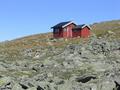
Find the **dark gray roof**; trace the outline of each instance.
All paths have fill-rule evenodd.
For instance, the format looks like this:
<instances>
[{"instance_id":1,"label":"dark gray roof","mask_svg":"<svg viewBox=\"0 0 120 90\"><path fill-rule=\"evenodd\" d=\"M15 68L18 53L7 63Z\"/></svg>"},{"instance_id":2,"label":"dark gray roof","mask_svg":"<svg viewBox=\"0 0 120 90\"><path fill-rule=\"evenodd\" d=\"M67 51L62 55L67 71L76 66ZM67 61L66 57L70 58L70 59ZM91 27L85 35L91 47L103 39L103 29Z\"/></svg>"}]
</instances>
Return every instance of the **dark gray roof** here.
<instances>
[{"instance_id":1,"label":"dark gray roof","mask_svg":"<svg viewBox=\"0 0 120 90\"><path fill-rule=\"evenodd\" d=\"M78 25L74 28L81 28L86 24L80 24L82 25Z\"/></svg>"},{"instance_id":2,"label":"dark gray roof","mask_svg":"<svg viewBox=\"0 0 120 90\"><path fill-rule=\"evenodd\" d=\"M79 25L78 25L73 29L80 29L84 27L85 26L86 26L90 29L91 29L89 25L83 24Z\"/></svg>"},{"instance_id":3,"label":"dark gray roof","mask_svg":"<svg viewBox=\"0 0 120 90\"><path fill-rule=\"evenodd\" d=\"M62 26L63 26L71 22L72 21L66 21L68 22L63 22L59 23L56 25L51 28L62 28Z\"/></svg>"}]
</instances>

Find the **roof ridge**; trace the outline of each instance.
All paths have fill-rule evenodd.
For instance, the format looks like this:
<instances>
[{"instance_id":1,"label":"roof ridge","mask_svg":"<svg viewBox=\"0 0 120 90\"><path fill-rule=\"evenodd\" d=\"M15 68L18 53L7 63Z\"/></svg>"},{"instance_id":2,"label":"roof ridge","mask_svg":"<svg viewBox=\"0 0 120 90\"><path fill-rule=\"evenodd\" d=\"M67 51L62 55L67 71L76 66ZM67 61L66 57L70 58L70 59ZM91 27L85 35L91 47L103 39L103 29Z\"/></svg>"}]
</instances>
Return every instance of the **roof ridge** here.
<instances>
[{"instance_id":1,"label":"roof ridge","mask_svg":"<svg viewBox=\"0 0 120 90\"><path fill-rule=\"evenodd\" d=\"M57 28L62 27L63 28L72 23L76 24L72 21L67 21L65 22L61 22L52 27L53 28Z\"/></svg>"}]
</instances>

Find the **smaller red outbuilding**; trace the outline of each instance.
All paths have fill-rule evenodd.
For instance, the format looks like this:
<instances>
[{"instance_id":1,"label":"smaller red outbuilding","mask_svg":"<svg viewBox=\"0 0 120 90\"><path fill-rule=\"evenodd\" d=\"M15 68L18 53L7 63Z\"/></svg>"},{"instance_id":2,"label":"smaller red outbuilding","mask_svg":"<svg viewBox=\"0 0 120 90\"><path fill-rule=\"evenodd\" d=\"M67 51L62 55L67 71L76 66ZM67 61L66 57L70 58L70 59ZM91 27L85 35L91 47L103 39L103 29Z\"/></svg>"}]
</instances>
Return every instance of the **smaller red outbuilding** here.
<instances>
[{"instance_id":1,"label":"smaller red outbuilding","mask_svg":"<svg viewBox=\"0 0 120 90\"><path fill-rule=\"evenodd\" d=\"M71 38L80 36L81 37L89 37L90 35L90 31L91 29L89 25L84 24L80 25L76 25L74 22L70 21L66 22L63 22L59 23L51 28L53 28L53 37L56 38Z\"/></svg>"}]
</instances>

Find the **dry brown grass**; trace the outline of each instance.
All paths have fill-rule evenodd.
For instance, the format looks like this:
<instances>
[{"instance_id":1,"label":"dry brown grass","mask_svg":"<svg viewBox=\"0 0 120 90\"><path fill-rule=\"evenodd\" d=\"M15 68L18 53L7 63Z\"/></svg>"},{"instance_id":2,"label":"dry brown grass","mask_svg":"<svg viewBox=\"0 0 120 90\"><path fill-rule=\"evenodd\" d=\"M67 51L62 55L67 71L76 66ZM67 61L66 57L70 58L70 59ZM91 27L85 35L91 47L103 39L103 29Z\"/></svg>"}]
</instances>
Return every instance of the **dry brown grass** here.
<instances>
[{"instance_id":1,"label":"dry brown grass","mask_svg":"<svg viewBox=\"0 0 120 90\"><path fill-rule=\"evenodd\" d=\"M119 30L120 32L120 20L115 20L106 22L97 23L93 24L92 27L92 32L96 34L98 36L99 36L103 35L107 33L107 31L111 31L117 34L118 35ZM120 36L120 35L119 34L119 36Z\"/></svg>"}]
</instances>

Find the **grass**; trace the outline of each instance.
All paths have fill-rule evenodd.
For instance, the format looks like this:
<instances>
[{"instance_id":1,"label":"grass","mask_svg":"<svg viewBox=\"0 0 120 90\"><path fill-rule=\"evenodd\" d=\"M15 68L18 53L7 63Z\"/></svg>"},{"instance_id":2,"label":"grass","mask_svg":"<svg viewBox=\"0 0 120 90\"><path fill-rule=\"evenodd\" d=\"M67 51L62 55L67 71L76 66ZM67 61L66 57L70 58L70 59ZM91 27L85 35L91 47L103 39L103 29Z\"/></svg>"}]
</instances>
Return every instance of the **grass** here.
<instances>
[{"instance_id":1,"label":"grass","mask_svg":"<svg viewBox=\"0 0 120 90\"><path fill-rule=\"evenodd\" d=\"M20 71L12 73L14 76L19 77L26 76L31 77L33 73L32 71Z\"/></svg>"},{"instance_id":2,"label":"grass","mask_svg":"<svg viewBox=\"0 0 120 90\"><path fill-rule=\"evenodd\" d=\"M120 36L119 34L120 34L120 20L112 20L113 21L101 22L101 23L96 23L96 24L94 24L91 26L92 27L92 32L95 33L97 36L102 36L105 35L108 31L111 31L115 33L117 37L116 38L119 38ZM119 34L118 34L119 33Z\"/></svg>"}]
</instances>

